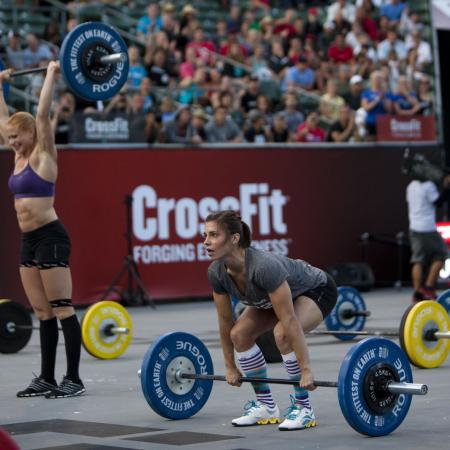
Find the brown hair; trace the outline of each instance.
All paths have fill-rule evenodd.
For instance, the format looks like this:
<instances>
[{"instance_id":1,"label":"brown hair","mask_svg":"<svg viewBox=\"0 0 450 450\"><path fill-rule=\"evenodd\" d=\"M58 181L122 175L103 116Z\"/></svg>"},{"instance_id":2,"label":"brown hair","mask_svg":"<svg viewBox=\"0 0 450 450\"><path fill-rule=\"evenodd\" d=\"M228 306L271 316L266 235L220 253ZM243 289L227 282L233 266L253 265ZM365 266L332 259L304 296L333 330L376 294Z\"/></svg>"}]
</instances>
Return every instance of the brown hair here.
<instances>
[{"instance_id":1,"label":"brown hair","mask_svg":"<svg viewBox=\"0 0 450 450\"><path fill-rule=\"evenodd\" d=\"M7 122L7 125L13 126L20 130L34 131L36 137L36 122L34 117L30 113L26 112L18 112L11 115Z\"/></svg>"},{"instance_id":2,"label":"brown hair","mask_svg":"<svg viewBox=\"0 0 450 450\"><path fill-rule=\"evenodd\" d=\"M248 248L251 243L251 232L249 226L242 220L240 215L236 212L232 210L227 210L223 211L219 211L211 213L206 217L205 222L216 222L225 230L231 235L236 233L240 235L239 246L243 248Z\"/></svg>"}]
</instances>

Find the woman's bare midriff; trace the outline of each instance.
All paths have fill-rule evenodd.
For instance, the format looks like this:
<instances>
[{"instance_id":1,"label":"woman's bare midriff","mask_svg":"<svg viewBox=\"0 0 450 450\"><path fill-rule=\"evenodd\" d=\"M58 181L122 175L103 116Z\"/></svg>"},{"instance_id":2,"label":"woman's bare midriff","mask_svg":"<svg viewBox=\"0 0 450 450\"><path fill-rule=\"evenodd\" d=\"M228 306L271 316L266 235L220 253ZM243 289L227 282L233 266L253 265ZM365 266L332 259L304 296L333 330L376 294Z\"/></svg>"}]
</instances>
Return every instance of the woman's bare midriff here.
<instances>
[{"instance_id":1,"label":"woman's bare midriff","mask_svg":"<svg viewBox=\"0 0 450 450\"><path fill-rule=\"evenodd\" d=\"M58 219L54 206L54 197L34 197L32 198L20 198L15 200L15 210L16 210L19 227L22 232L29 232L41 227L53 221Z\"/></svg>"}]
</instances>

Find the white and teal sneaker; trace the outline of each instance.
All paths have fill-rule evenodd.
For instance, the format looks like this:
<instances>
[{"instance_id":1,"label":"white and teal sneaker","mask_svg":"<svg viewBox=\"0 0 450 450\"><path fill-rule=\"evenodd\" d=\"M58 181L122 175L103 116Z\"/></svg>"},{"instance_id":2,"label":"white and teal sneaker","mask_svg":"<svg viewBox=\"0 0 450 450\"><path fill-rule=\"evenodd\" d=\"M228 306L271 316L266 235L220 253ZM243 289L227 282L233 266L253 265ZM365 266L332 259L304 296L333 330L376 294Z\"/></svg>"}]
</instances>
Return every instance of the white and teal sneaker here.
<instances>
[{"instance_id":1,"label":"white and teal sneaker","mask_svg":"<svg viewBox=\"0 0 450 450\"><path fill-rule=\"evenodd\" d=\"M280 416L279 410L277 406L272 410L265 405L258 401L251 400L253 401L248 401L244 407L245 410L244 414L240 417L233 419L231 423L235 426L249 426L260 425L275 424L280 423L279 414Z\"/></svg>"},{"instance_id":2,"label":"white and teal sneaker","mask_svg":"<svg viewBox=\"0 0 450 450\"><path fill-rule=\"evenodd\" d=\"M305 408L300 405L296 404L294 399L291 395L291 405L287 409L284 415L285 419L279 426L279 430L283 431L296 430L314 427L316 426L316 421L314 413L312 408Z\"/></svg>"}]
</instances>

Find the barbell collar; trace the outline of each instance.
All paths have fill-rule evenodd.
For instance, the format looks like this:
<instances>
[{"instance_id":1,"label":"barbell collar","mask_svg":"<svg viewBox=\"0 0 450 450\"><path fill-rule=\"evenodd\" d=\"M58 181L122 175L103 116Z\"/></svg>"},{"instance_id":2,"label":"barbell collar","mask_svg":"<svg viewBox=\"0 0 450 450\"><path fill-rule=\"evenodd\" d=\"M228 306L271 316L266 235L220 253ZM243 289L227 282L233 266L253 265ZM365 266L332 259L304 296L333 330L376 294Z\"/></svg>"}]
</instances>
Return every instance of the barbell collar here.
<instances>
[{"instance_id":1,"label":"barbell collar","mask_svg":"<svg viewBox=\"0 0 450 450\"><path fill-rule=\"evenodd\" d=\"M124 334L128 335L130 333L130 329L125 327L112 327L110 331L113 335L120 334Z\"/></svg>"},{"instance_id":2,"label":"barbell collar","mask_svg":"<svg viewBox=\"0 0 450 450\"><path fill-rule=\"evenodd\" d=\"M434 337L438 339L450 339L450 331L443 332L437 331L435 332L434 333Z\"/></svg>"},{"instance_id":3,"label":"barbell collar","mask_svg":"<svg viewBox=\"0 0 450 450\"><path fill-rule=\"evenodd\" d=\"M100 63L104 65L113 64L117 64L121 62L125 62L127 59L127 53L123 52L119 53L114 53L109 55L105 55L101 57L100 58Z\"/></svg>"},{"instance_id":4,"label":"barbell collar","mask_svg":"<svg viewBox=\"0 0 450 450\"><path fill-rule=\"evenodd\" d=\"M397 394L420 395L426 395L428 391L428 386L424 384L415 383L397 382L389 382L387 386L387 390L392 393Z\"/></svg>"}]
</instances>

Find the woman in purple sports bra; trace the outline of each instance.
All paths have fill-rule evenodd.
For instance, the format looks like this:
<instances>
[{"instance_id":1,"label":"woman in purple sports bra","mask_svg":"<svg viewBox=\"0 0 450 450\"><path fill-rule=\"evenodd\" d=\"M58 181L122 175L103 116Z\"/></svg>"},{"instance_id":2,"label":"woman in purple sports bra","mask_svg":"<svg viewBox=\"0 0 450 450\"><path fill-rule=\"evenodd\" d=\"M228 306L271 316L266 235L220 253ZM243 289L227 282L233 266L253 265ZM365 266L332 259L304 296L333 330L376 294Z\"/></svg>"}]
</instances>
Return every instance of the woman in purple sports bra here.
<instances>
[{"instance_id":1,"label":"woman in purple sports bra","mask_svg":"<svg viewBox=\"0 0 450 450\"><path fill-rule=\"evenodd\" d=\"M50 119L50 113L55 82L59 68L59 62L50 62L40 96L36 118L26 112L19 112L10 116L3 95L0 95L0 130L7 144L15 152L15 165L8 184L15 198L14 202L19 227L22 232L20 263L19 271L24 290L40 324L41 362L41 374L33 378L29 386L17 393L17 397L28 397L43 396L47 398L61 398L79 395L86 390L79 376L79 366L81 347L81 332L79 323L72 304L72 283L69 261L71 246L70 239L64 227L58 219L54 206L55 183L57 178L57 153L54 134ZM55 363L58 338L58 318L64 334L67 362L67 372L60 384L55 381ZM10 81L11 68L0 72L0 90L2 81Z\"/></svg>"}]
</instances>

